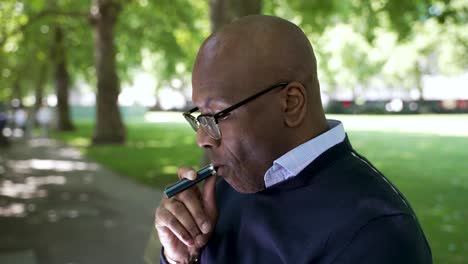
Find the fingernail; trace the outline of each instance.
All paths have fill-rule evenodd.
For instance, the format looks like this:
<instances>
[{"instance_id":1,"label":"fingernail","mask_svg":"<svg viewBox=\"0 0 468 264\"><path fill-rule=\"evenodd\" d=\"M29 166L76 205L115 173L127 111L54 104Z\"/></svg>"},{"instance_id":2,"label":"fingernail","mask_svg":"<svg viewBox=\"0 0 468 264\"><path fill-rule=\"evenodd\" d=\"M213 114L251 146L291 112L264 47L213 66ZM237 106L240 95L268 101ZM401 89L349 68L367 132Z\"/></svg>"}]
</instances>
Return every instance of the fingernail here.
<instances>
[{"instance_id":1,"label":"fingernail","mask_svg":"<svg viewBox=\"0 0 468 264\"><path fill-rule=\"evenodd\" d=\"M201 227L201 231L205 234L206 234L210 231L211 227L209 223L208 222L204 222Z\"/></svg>"},{"instance_id":2,"label":"fingernail","mask_svg":"<svg viewBox=\"0 0 468 264\"><path fill-rule=\"evenodd\" d=\"M196 173L193 171L189 171L187 174L187 178L192 180L196 179Z\"/></svg>"}]
</instances>

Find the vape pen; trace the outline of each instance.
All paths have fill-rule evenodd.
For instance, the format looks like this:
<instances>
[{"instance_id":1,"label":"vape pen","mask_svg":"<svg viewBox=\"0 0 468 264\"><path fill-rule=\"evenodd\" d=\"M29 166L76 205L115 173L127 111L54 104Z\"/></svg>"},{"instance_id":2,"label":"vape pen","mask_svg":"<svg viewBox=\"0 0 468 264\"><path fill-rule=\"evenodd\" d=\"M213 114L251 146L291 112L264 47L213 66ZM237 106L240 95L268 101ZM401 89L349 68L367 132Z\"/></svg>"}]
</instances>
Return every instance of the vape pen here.
<instances>
[{"instance_id":1,"label":"vape pen","mask_svg":"<svg viewBox=\"0 0 468 264\"><path fill-rule=\"evenodd\" d=\"M206 179L210 176L215 174L217 168L215 167L211 164L210 164L205 167L197 171L197 177L195 180L183 179L165 189L164 192L167 198L169 198L177 194Z\"/></svg>"}]
</instances>

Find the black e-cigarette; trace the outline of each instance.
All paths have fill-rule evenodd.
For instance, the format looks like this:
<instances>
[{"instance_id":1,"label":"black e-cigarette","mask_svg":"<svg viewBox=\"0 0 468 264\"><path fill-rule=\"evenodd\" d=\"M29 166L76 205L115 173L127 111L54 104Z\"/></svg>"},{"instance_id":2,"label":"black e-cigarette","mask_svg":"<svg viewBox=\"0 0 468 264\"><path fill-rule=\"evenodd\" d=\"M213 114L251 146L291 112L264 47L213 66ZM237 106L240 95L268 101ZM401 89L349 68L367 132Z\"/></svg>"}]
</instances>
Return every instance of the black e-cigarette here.
<instances>
[{"instance_id":1,"label":"black e-cigarette","mask_svg":"<svg viewBox=\"0 0 468 264\"><path fill-rule=\"evenodd\" d=\"M181 192L202 181L215 174L217 168L215 167L211 164L210 164L205 167L197 171L197 177L195 180L183 179L165 189L164 192L167 198L169 198Z\"/></svg>"}]
</instances>

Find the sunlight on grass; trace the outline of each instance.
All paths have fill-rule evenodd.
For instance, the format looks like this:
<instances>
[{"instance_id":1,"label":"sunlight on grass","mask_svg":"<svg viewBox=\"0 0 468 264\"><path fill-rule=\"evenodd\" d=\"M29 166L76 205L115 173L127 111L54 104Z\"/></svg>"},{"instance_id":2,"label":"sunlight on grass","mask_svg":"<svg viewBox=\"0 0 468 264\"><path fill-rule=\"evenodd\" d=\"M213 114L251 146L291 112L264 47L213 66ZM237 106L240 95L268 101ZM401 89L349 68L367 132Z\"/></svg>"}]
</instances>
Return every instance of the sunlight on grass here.
<instances>
[{"instance_id":1,"label":"sunlight on grass","mask_svg":"<svg viewBox=\"0 0 468 264\"><path fill-rule=\"evenodd\" d=\"M75 138L71 140L70 139L70 144L77 147L85 147L89 146L91 142L90 138L77 137L79 138Z\"/></svg>"},{"instance_id":2,"label":"sunlight on grass","mask_svg":"<svg viewBox=\"0 0 468 264\"><path fill-rule=\"evenodd\" d=\"M144 118L146 122L155 123L185 123L186 121L181 112L147 112Z\"/></svg>"},{"instance_id":3,"label":"sunlight on grass","mask_svg":"<svg viewBox=\"0 0 468 264\"><path fill-rule=\"evenodd\" d=\"M161 171L163 172L161 173L168 174L173 174L175 175L177 173L178 169L176 166L166 165L167 166L163 166Z\"/></svg>"},{"instance_id":4,"label":"sunlight on grass","mask_svg":"<svg viewBox=\"0 0 468 264\"><path fill-rule=\"evenodd\" d=\"M458 114L454 115L390 115L386 116L374 115L329 115L326 117L333 119L337 119L342 121L346 130L367 131L388 131L408 133L419 133L451 136L468 137L468 115L464 114Z\"/></svg>"}]
</instances>

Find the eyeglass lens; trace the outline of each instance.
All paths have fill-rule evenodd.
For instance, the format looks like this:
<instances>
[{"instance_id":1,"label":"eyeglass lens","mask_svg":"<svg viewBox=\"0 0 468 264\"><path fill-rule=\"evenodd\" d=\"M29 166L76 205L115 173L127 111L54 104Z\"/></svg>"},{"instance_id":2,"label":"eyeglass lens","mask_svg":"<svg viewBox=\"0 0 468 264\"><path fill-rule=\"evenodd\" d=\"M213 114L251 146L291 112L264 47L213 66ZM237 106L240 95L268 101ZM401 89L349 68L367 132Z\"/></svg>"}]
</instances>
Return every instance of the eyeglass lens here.
<instances>
[{"instance_id":1,"label":"eyeglass lens","mask_svg":"<svg viewBox=\"0 0 468 264\"><path fill-rule=\"evenodd\" d=\"M200 116L197 118L191 115L184 115L185 118L194 130L195 131L197 131L200 126L201 126L204 132L214 139L218 139L217 140L221 138L221 133L214 117L210 116Z\"/></svg>"},{"instance_id":2,"label":"eyeglass lens","mask_svg":"<svg viewBox=\"0 0 468 264\"><path fill-rule=\"evenodd\" d=\"M221 137L221 133L214 117L210 116L199 116L198 120L203 129L208 135L214 139L220 139Z\"/></svg>"}]
</instances>

